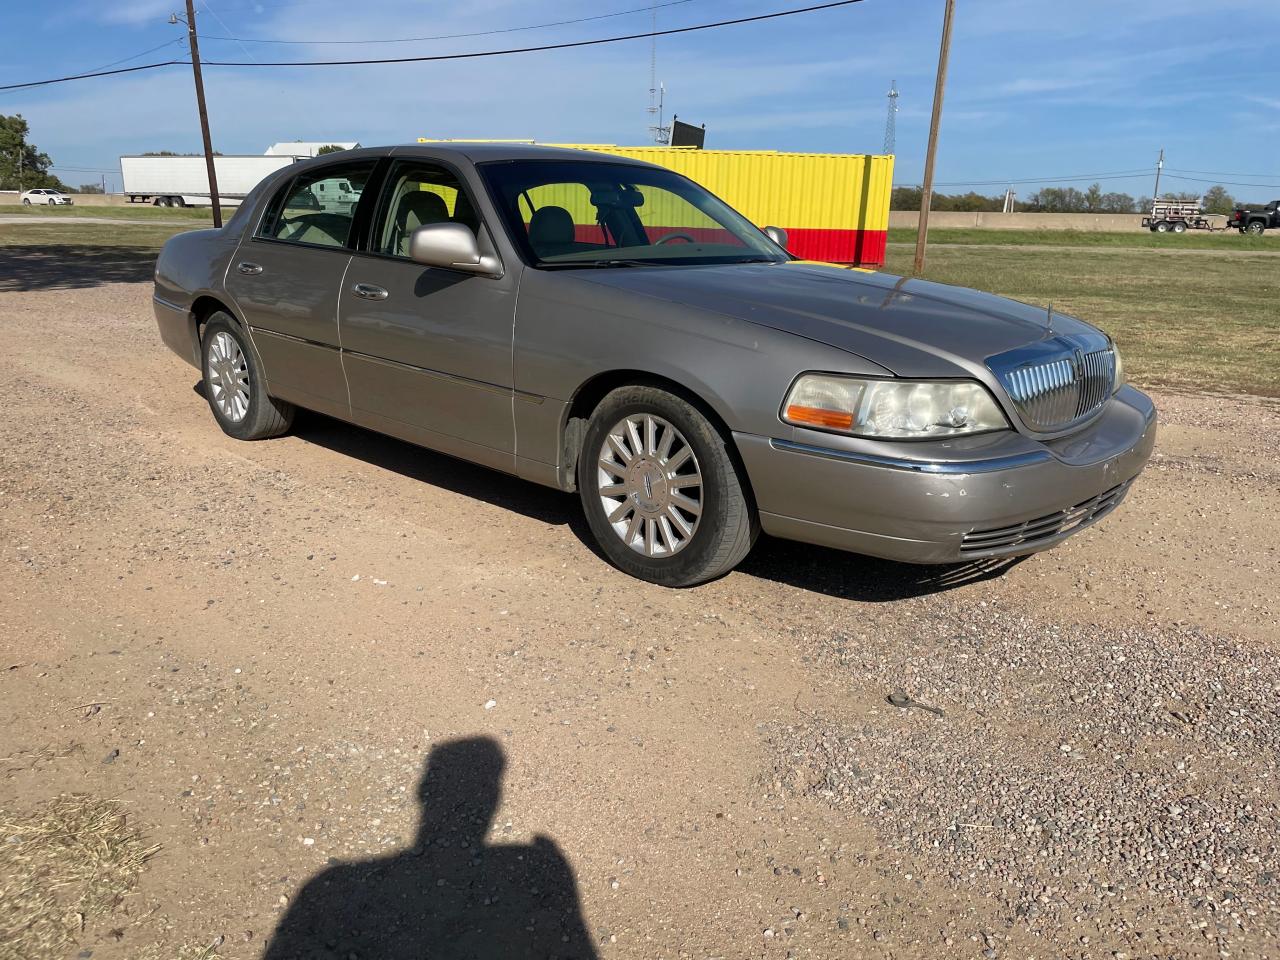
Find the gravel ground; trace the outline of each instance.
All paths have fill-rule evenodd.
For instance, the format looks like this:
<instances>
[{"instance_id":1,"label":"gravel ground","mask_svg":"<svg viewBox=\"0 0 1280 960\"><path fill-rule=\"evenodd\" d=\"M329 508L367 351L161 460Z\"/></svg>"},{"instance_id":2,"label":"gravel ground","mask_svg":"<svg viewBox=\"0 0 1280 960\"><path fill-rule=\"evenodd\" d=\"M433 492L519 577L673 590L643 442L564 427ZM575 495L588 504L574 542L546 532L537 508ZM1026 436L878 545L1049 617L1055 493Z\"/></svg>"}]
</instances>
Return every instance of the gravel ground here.
<instances>
[{"instance_id":1,"label":"gravel ground","mask_svg":"<svg viewBox=\"0 0 1280 960\"><path fill-rule=\"evenodd\" d=\"M70 792L119 804L140 842L160 848L113 910L70 931L83 958L166 958L204 943L228 959L285 956L316 911L336 924L315 950L375 956L344 884L397 917L465 918L547 933L569 953L607 957L1268 957L1280 952L1274 881L1280 637L1277 404L1253 398L1158 394L1163 427L1156 459L1119 511L1047 555L971 569L910 568L781 542L762 541L738 573L693 591L660 591L616 574L587 548L575 500L315 416L277 442L239 444L216 431L189 369L157 343L145 285L79 274L57 291L0 292L0 692L0 819L21 823ZM943 717L885 702L897 690L944 710Z\"/></svg>"},{"instance_id":2,"label":"gravel ground","mask_svg":"<svg viewBox=\"0 0 1280 960\"><path fill-rule=\"evenodd\" d=\"M1037 933L1084 925L1136 955L1155 944L1165 957L1190 934L1208 939L1219 951L1267 954L1280 926L1280 792L1276 774L1280 732L1280 656L1197 630L1051 625L1023 612L941 604L918 622L912 642L841 633L817 638L820 663L944 710L942 718L919 708L884 707L879 717L856 725L816 721L786 728L779 742L792 764L785 777L808 794L874 823L886 842L920 860L920 871L995 899Z\"/></svg>"}]
</instances>

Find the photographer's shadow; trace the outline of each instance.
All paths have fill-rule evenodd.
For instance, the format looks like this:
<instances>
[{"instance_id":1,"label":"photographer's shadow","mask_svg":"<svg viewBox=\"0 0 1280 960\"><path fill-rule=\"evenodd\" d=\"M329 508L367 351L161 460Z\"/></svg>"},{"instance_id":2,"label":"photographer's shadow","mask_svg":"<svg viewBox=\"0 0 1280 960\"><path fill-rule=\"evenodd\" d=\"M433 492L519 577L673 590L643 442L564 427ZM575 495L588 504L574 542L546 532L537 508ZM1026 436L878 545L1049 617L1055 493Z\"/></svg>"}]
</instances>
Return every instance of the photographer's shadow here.
<instances>
[{"instance_id":1,"label":"photographer's shadow","mask_svg":"<svg viewBox=\"0 0 1280 960\"><path fill-rule=\"evenodd\" d=\"M505 759L500 745L491 738L480 737L444 743L431 751L417 792L423 813L415 846L385 857L330 867L308 882L280 923L264 955L265 960L451 960L596 958L580 908L573 872L554 842L540 835L527 845L487 843L487 834L499 804Z\"/></svg>"}]
</instances>

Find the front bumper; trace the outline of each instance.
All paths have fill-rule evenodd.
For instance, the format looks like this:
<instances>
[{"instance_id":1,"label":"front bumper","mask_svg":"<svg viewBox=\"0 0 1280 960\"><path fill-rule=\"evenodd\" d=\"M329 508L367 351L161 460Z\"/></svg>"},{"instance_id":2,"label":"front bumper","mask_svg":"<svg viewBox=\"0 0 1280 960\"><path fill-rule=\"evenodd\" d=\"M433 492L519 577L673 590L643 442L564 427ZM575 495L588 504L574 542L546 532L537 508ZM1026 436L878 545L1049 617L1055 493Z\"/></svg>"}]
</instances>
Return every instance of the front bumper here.
<instances>
[{"instance_id":1,"label":"front bumper","mask_svg":"<svg viewBox=\"0 0 1280 960\"><path fill-rule=\"evenodd\" d=\"M785 439L734 434L755 495L763 530L772 535L896 560L919 563L950 563L982 558L1021 555L1048 549L1114 510L1149 459L1155 442L1156 412L1150 399L1127 385L1113 397L1097 420L1068 437L1042 443L1010 431L957 441L885 445L798 429Z\"/></svg>"}]
</instances>

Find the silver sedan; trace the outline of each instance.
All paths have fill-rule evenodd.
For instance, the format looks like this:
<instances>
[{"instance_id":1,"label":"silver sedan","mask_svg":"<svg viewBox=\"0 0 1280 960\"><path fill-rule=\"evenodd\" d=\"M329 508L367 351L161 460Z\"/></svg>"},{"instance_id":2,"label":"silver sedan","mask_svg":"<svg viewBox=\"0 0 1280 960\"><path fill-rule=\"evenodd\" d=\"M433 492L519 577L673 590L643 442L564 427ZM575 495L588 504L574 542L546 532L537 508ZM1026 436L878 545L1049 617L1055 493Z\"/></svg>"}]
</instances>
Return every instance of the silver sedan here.
<instances>
[{"instance_id":1,"label":"silver sedan","mask_svg":"<svg viewBox=\"0 0 1280 960\"><path fill-rule=\"evenodd\" d=\"M683 587L722 575L743 559L761 532L903 561L941 563L1024 554L1050 547L1116 509L1152 453L1156 414L1148 397L1126 384L1119 353L1109 336L1075 318L967 289L795 261L780 230L756 227L697 184L662 167L597 154L504 144L426 144L351 151L290 166L259 184L224 228L180 234L165 245L156 267L155 311L163 341L201 371L213 417L229 435L251 441L284 433L301 406L577 495L604 554L623 571L656 583Z\"/></svg>"}]
</instances>

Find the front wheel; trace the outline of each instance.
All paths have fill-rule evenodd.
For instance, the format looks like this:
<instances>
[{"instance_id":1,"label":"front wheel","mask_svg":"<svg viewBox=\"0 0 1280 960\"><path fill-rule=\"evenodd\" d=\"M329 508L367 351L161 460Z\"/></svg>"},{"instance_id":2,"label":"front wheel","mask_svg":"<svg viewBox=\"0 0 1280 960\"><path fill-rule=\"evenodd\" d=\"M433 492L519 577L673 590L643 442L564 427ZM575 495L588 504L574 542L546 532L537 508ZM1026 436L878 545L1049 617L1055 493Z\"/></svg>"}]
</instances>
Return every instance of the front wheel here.
<instances>
[{"instance_id":1,"label":"front wheel","mask_svg":"<svg viewBox=\"0 0 1280 960\"><path fill-rule=\"evenodd\" d=\"M670 587L694 586L727 573L747 555L758 533L758 522L743 481L730 454L727 439L692 404L660 388L636 385L615 389L600 402L589 421L579 458L577 482L588 524L604 555L619 569L642 580Z\"/></svg>"},{"instance_id":2,"label":"front wheel","mask_svg":"<svg viewBox=\"0 0 1280 960\"><path fill-rule=\"evenodd\" d=\"M239 326L224 312L213 313L201 336L205 396L216 420L225 433L240 440L256 440L280 435L288 431L293 419L295 409L292 405L269 396L252 350Z\"/></svg>"}]
</instances>

